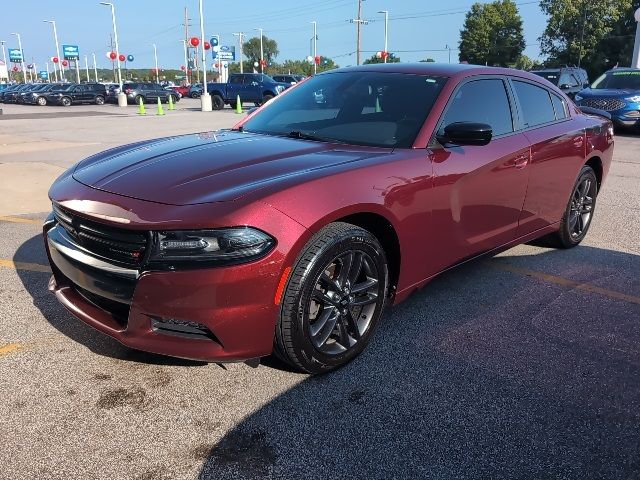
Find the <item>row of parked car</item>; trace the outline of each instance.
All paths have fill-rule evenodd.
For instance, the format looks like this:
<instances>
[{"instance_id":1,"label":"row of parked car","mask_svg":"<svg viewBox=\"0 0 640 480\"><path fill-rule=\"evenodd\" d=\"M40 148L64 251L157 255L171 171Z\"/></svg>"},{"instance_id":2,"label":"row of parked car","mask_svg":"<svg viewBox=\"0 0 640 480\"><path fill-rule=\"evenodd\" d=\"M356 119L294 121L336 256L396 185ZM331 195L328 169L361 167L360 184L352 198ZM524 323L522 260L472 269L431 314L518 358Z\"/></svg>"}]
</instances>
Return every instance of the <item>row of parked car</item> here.
<instances>
[{"instance_id":1,"label":"row of parked car","mask_svg":"<svg viewBox=\"0 0 640 480\"><path fill-rule=\"evenodd\" d=\"M26 104L43 106L48 105L54 105L69 106L75 104L93 104L102 105L106 103L117 103L117 95L119 91L119 84L87 83L30 83L12 85L0 90L0 102L8 104ZM123 84L123 90L127 97L128 103L139 104L140 100L145 103L161 101L168 104L170 96L174 103L179 101L182 95L170 87L163 87L159 84L148 82L128 82Z\"/></svg>"},{"instance_id":2,"label":"row of parked car","mask_svg":"<svg viewBox=\"0 0 640 480\"><path fill-rule=\"evenodd\" d=\"M628 68L615 68L607 71L590 84L586 71L575 67L565 67L563 68L538 70L531 72L545 78L557 86L573 99L578 106L591 108L607 112L616 127L631 128L640 128L640 69Z\"/></svg>"}]
</instances>

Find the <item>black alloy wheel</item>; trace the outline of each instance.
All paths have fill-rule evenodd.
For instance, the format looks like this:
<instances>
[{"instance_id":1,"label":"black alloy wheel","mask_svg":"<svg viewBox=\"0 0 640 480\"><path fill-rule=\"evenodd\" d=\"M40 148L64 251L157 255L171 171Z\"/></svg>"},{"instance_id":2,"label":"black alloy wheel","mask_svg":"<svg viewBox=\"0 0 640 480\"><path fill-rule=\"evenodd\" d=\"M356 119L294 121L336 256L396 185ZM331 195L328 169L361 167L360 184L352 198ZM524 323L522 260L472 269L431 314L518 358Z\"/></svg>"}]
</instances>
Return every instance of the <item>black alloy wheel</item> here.
<instances>
[{"instance_id":1,"label":"black alloy wheel","mask_svg":"<svg viewBox=\"0 0 640 480\"><path fill-rule=\"evenodd\" d=\"M323 373L346 364L362 352L371 339L383 311L387 289L388 273L385 253L377 239L370 232L350 224L338 222L327 225L308 242L291 272L281 303L281 314L276 329L275 354L297 369L309 373Z\"/></svg>"}]
</instances>

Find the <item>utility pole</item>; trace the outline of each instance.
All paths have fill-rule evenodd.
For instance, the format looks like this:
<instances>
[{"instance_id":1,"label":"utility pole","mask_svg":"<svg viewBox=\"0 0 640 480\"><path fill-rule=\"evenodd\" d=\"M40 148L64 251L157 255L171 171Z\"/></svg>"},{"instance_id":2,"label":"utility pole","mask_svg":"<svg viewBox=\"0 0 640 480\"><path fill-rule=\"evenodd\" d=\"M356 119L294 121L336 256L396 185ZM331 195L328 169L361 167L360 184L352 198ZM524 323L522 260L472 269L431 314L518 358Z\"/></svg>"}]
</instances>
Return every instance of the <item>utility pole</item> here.
<instances>
[{"instance_id":1,"label":"utility pole","mask_svg":"<svg viewBox=\"0 0 640 480\"><path fill-rule=\"evenodd\" d=\"M185 44L184 42L185 48L185 73L187 84L191 84L191 80L189 76L189 63L188 65L189 57L189 26L188 9L189 8L185 7L184 12L184 23L183 23L185 35Z\"/></svg>"},{"instance_id":2,"label":"utility pole","mask_svg":"<svg viewBox=\"0 0 640 480\"><path fill-rule=\"evenodd\" d=\"M586 12L587 8L586 4L586 0L584 0L583 3L583 20L581 34L579 48L579 54L577 66L579 68L581 64L582 51L583 45L584 36L586 20Z\"/></svg>"},{"instance_id":3,"label":"utility pole","mask_svg":"<svg viewBox=\"0 0 640 480\"><path fill-rule=\"evenodd\" d=\"M361 65L361 25L365 25L369 23L368 20L362 20L362 0L358 0L358 15L356 19L351 19L350 22L352 23L356 23L357 31L357 42L356 47L357 61L357 65Z\"/></svg>"}]
</instances>

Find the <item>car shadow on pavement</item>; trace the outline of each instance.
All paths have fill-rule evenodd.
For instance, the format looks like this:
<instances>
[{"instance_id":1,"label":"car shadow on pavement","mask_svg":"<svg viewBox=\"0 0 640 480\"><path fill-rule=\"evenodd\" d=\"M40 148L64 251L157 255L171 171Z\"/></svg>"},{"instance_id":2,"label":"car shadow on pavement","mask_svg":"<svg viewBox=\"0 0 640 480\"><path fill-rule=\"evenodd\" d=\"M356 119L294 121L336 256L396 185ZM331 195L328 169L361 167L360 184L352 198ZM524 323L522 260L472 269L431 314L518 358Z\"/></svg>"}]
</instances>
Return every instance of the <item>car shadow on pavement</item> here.
<instances>
[{"instance_id":1,"label":"car shadow on pavement","mask_svg":"<svg viewBox=\"0 0 640 480\"><path fill-rule=\"evenodd\" d=\"M585 246L566 251L530 249L534 254L520 255L518 249L507 255L468 264L438 278L407 301L387 311L372 343L362 355L344 368L323 376L309 377L256 410L211 447L200 472L199 479L278 478L459 478L561 478L566 479L637 478L640 465L640 304L607 296L610 290L628 295L630 300L640 298L640 256ZM600 293L527 275L532 270L600 287Z\"/></svg>"}]
</instances>

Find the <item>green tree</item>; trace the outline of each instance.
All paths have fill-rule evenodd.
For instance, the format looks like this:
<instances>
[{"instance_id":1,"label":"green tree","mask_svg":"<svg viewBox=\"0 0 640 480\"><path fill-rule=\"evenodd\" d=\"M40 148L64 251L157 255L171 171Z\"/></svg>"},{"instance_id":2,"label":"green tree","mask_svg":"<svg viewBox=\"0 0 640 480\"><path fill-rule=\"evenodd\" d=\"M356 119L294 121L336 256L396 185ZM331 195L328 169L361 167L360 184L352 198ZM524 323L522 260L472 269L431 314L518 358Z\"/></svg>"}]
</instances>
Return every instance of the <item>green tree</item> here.
<instances>
[{"instance_id":1,"label":"green tree","mask_svg":"<svg viewBox=\"0 0 640 480\"><path fill-rule=\"evenodd\" d=\"M610 55L616 59L625 54L625 42L632 47L633 39L623 35L633 34L635 27L633 17L632 0L600 0L596 1L578 0L541 0L540 7L549 18L547 26L539 40L541 51L549 56L548 65L580 65L585 67L592 76L599 72Z\"/></svg>"},{"instance_id":2,"label":"green tree","mask_svg":"<svg viewBox=\"0 0 640 480\"><path fill-rule=\"evenodd\" d=\"M384 59L377 57L376 53L369 58L365 60L364 60L363 64L373 64L384 63ZM395 56L393 53L390 53L387 59L387 63L400 63L400 57Z\"/></svg>"},{"instance_id":3,"label":"green tree","mask_svg":"<svg viewBox=\"0 0 640 480\"><path fill-rule=\"evenodd\" d=\"M260 61L260 37L252 37L243 44L243 52L252 68L254 63ZM277 42L263 35L263 48L264 58L270 65L279 53Z\"/></svg>"},{"instance_id":4,"label":"green tree","mask_svg":"<svg viewBox=\"0 0 640 480\"><path fill-rule=\"evenodd\" d=\"M429 57L429 58L424 59L419 61L421 63L432 63L436 61L434 59Z\"/></svg>"},{"instance_id":5,"label":"green tree","mask_svg":"<svg viewBox=\"0 0 640 480\"><path fill-rule=\"evenodd\" d=\"M530 70L542 67L542 63L537 60L534 60L527 56L528 55L521 54L516 60L513 64L509 65L510 67L522 70Z\"/></svg>"},{"instance_id":6,"label":"green tree","mask_svg":"<svg viewBox=\"0 0 640 480\"><path fill-rule=\"evenodd\" d=\"M526 46L523 35L522 21L515 3L511 0L497 0L491 3L476 3L472 5L471 9L466 15L465 22L460 34L459 51L459 59L470 63L503 66L514 63L518 58Z\"/></svg>"}]
</instances>

